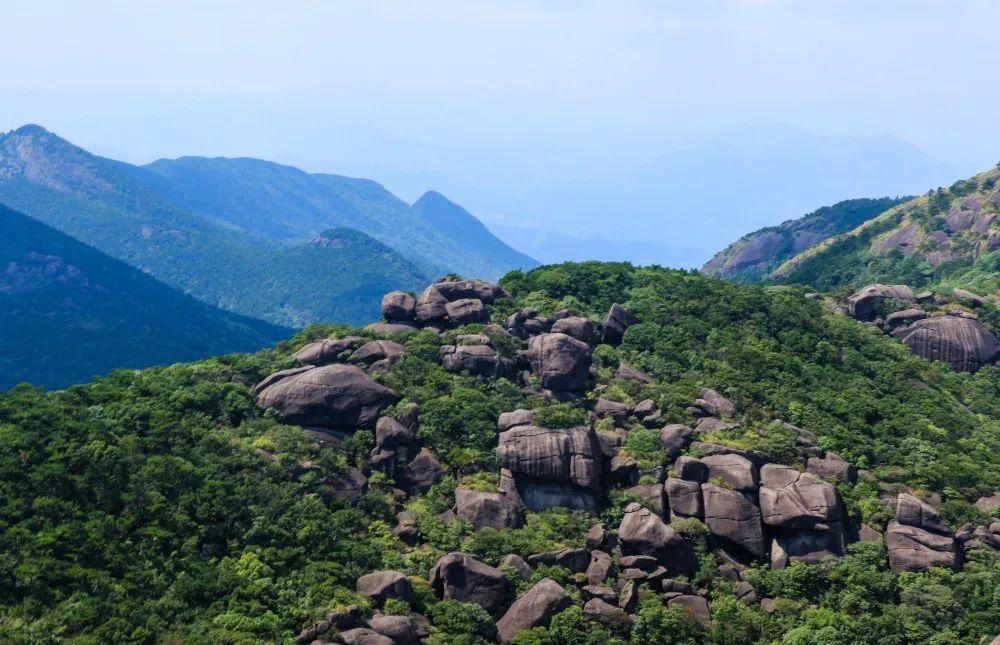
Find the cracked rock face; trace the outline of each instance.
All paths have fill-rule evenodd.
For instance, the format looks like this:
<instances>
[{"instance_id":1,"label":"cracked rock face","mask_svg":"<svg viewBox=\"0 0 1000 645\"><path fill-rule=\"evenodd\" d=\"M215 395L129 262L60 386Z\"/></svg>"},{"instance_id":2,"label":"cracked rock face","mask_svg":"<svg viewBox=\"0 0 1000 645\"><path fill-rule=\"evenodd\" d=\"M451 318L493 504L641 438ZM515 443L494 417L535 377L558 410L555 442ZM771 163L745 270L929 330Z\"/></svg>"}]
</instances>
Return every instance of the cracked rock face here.
<instances>
[{"instance_id":1,"label":"cracked rock face","mask_svg":"<svg viewBox=\"0 0 1000 645\"><path fill-rule=\"evenodd\" d=\"M501 642L508 643L512 641L518 632L548 625L554 615L567 608L572 602L571 598L559 584L548 578L544 578L537 583L512 605L509 609L497 623L498 636Z\"/></svg>"},{"instance_id":2,"label":"cracked rock face","mask_svg":"<svg viewBox=\"0 0 1000 645\"><path fill-rule=\"evenodd\" d=\"M934 533L917 527L905 525L894 520L889 522L886 535L886 546L888 551L890 567L896 573L903 571L925 571L932 567L956 568L959 561L953 536Z\"/></svg>"},{"instance_id":3,"label":"cracked rock face","mask_svg":"<svg viewBox=\"0 0 1000 645\"><path fill-rule=\"evenodd\" d=\"M840 501L834 486L809 473L802 473L790 467L774 464L767 464L761 470L761 486L759 490L759 499L763 522L771 526L799 528L812 528L819 524L841 519L842 514Z\"/></svg>"},{"instance_id":4,"label":"cracked rock face","mask_svg":"<svg viewBox=\"0 0 1000 645\"><path fill-rule=\"evenodd\" d=\"M518 426L501 434L497 454L501 468L508 469L515 477L521 475L542 480L569 484L593 490L599 489L602 454L593 429L583 427L564 429L550 429L533 426Z\"/></svg>"},{"instance_id":5,"label":"cracked rock face","mask_svg":"<svg viewBox=\"0 0 1000 645\"><path fill-rule=\"evenodd\" d=\"M710 483L702 484L705 521L713 535L722 538L755 556L763 556L766 552L766 547L760 510L747 495L740 491L724 488Z\"/></svg>"},{"instance_id":6,"label":"cracked rock face","mask_svg":"<svg viewBox=\"0 0 1000 645\"><path fill-rule=\"evenodd\" d=\"M619 530L619 538L623 551L627 553L649 556L664 564L671 574L683 574L693 572L697 567L697 559L691 546L659 517L637 503L627 505Z\"/></svg>"},{"instance_id":7,"label":"cracked rock face","mask_svg":"<svg viewBox=\"0 0 1000 645\"><path fill-rule=\"evenodd\" d=\"M539 379L542 387L553 390L564 391L581 390L586 386L591 362L591 350L587 344L568 335L559 333L544 333L531 338L526 355L530 361L532 371Z\"/></svg>"}]
</instances>

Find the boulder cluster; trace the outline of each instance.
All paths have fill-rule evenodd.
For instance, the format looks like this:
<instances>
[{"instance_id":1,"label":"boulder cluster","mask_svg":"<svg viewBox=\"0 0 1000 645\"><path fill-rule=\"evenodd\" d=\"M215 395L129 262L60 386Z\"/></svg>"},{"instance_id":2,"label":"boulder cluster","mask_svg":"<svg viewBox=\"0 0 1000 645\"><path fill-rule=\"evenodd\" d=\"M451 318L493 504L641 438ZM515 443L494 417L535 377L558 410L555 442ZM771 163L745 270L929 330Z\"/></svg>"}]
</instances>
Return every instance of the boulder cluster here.
<instances>
[{"instance_id":1,"label":"boulder cluster","mask_svg":"<svg viewBox=\"0 0 1000 645\"><path fill-rule=\"evenodd\" d=\"M947 362L958 371L975 371L985 365L995 363L1000 355L1000 341L984 326L980 323L974 310L986 302L982 296L958 288L948 297L936 297L930 291L916 294L906 285L873 284L862 288L847 299L846 308L850 316L873 325L892 335L918 355L927 359ZM879 316L879 304L890 301L897 305L895 310Z\"/></svg>"},{"instance_id":2,"label":"boulder cluster","mask_svg":"<svg viewBox=\"0 0 1000 645\"><path fill-rule=\"evenodd\" d=\"M812 432L776 421L795 436L801 469L777 462L763 452L740 450L713 442L710 434L739 427L737 405L717 390L703 387L686 409L690 424L665 423L658 403L651 399L632 404L613 400L603 385L595 385L592 351L597 344L620 344L636 317L615 303L600 324L564 310L548 318L530 307L514 313L501 325L491 323L487 305L507 296L500 287L479 281L446 280L430 286L419 298L398 291L386 295L381 306L385 320L368 328L385 336L420 330L438 332L474 322L485 325L481 333L459 335L440 348L440 364L448 371L512 379L532 394L555 400L589 401L587 422L568 428L546 428L534 410L516 409L499 415L496 453L499 470L496 487L457 487L452 507L439 518L445 522L465 521L476 529L517 529L524 525L526 512L561 507L595 514L610 503L612 489L622 489L630 499L617 526L591 525L584 546L522 556L508 553L496 567L469 553L445 554L430 570L427 581L439 599L476 603L495 619L494 641L510 642L519 631L548 625L554 615L576 602L585 614L621 632L634 623L640 584L651 589L705 627L712 622L707 588L694 588L688 580L701 564L685 527L702 522L719 575L732 582L741 601L771 610L774 602L754 589L747 565L765 559L774 568L841 557L850 541L884 539L878 530L850 525L836 483L854 484L860 472L836 454L820 449ZM396 484L396 499L425 492L445 475L445 468L419 438L420 410L378 382L380 375L405 358L407 347L394 341L348 337L311 342L293 355L301 366L271 374L257 386L258 403L319 441L336 446L358 427L374 430L375 445L364 471L351 467L328 482L333 494L354 503L360 499L373 472L387 473ZM884 536L893 571L924 571L931 567L961 568L964 551L981 545L1000 547L1000 524L952 532L930 505L903 491L892 500L897 511ZM388 599L413 600L412 581L400 571L379 571L358 578L357 590L377 611L366 621L356 606L332 613L301 631L299 642L310 642L330 633L343 643L416 643L429 636L429 622L423 615L381 612ZM644 467L625 447L630 430L638 425L657 433L669 466ZM862 317L874 315L871 298L911 298L906 287L856 293L850 313ZM550 578L540 578L519 596L511 579L533 580L540 565L558 565L575 574L569 590ZM393 535L416 549L423 540L416 516L400 509ZM617 379L653 384L653 377L623 362L614 373ZM1000 503L1000 495L980 500L984 507ZM926 320L911 314L908 327Z\"/></svg>"}]
</instances>

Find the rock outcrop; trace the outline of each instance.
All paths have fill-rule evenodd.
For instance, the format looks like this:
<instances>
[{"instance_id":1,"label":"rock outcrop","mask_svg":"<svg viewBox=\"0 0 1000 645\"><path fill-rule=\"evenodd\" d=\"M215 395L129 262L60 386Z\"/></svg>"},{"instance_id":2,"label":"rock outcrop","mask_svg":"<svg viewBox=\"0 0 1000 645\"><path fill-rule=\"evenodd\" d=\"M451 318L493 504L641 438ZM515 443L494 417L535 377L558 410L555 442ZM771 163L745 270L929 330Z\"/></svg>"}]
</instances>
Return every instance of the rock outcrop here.
<instances>
[{"instance_id":1,"label":"rock outcrop","mask_svg":"<svg viewBox=\"0 0 1000 645\"><path fill-rule=\"evenodd\" d=\"M659 517L637 503L627 505L618 533L623 552L633 554L650 556L664 565L670 574L689 574L697 568L697 559L691 546Z\"/></svg>"},{"instance_id":2,"label":"rock outcrop","mask_svg":"<svg viewBox=\"0 0 1000 645\"><path fill-rule=\"evenodd\" d=\"M461 553L450 553L439 560L430 571L428 579L436 594L443 600L450 600L473 603L481 606L495 618L502 617L514 600L514 591L512 586L499 569L490 566L478 560L473 556Z\"/></svg>"},{"instance_id":3,"label":"rock outcrop","mask_svg":"<svg viewBox=\"0 0 1000 645\"><path fill-rule=\"evenodd\" d=\"M886 534L886 544L890 566L894 572L907 571L924 571L932 567L956 568L960 563L954 535L942 521L939 514L929 505L910 495L901 492L897 499L896 519L889 523Z\"/></svg>"},{"instance_id":4,"label":"rock outcrop","mask_svg":"<svg viewBox=\"0 0 1000 645\"><path fill-rule=\"evenodd\" d=\"M363 370L354 366L337 364L318 367L299 372L282 379L263 389L258 395L258 403L261 407L277 409L282 422L298 425L343 428L373 427L382 409L400 398L394 392L372 380Z\"/></svg>"},{"instance_id":5,"label":"rock outcrop","mask_svg":"<svg viewBox=\"0 0 1000 645\"><path fill-rule=\"evenodd\" d=\"M587 383L591 361L591 349L587 344L568 335L559 333L544 333L531 338L525 355L531 366L532 373L537 376L543 388L559 391L573 391L583 389Z\"/></svg>"}]
</instances>

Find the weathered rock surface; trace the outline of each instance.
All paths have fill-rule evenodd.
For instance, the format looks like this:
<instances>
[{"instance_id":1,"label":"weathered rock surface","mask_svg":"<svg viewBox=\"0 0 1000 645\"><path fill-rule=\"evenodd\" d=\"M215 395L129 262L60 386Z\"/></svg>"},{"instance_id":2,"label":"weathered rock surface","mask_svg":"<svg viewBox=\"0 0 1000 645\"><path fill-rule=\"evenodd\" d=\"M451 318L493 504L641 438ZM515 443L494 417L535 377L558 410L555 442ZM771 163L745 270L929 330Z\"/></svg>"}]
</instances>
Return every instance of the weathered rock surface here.
<instances>
[{"instance_id":1,"label":"weathered rock surface","mask_svg":"<svg viewBox=\"0 0 1000 645\"><path fill-rule=\"evenodd\" d=\"M702 484L702 494L704 506L705 521L713 535L722 538L755 556L765 555L766 547L760 510L743 492L720 487L710 483Z\"/></svg>"},{"instance_id":2,"label":"weathered rock surface","mask_svg":"<svg viewBox=\"0 0 1000 645\"><path fill-rule=\"evenodd\" d=\"M857 480L857 471L855 467L832 453L828 453L824 458L813 457L808 459L807 464L807 471L821 478L839 482L850 483L854 484Z\"/></svg>"},{"instance_id":3,"label":"weathered rock surface","mask_svg":"<svg viewBox=\"0 0 1000 645\"><path fill-rule=\"evenodd\" d=\"M408 602L412 600L412 586L406 575L402 572L389 570L376 572L361 576L356 582L356 590L359 595L369 599L376 607L381 607L387 599L392 598L403 600Z\"/></svg>"},{"instance_id":4,"label":"weathered rock surface","mask_svg":"<svg viewBox=\"0 0 1000 645\"><path fill-rule=\"evenodd\" d=\"M571 316L554 321L551 330L552 332L565 334L583 342L588 343L592 342L594 334L593 324L587 318L576 316Z\"/></svg>"},{"instance_id":5,"label":"weathered rock surface","mask_svg":"<svg viewBox=\"0 0 1000 645\"><path fill-rule=\"evenodd\" d=\"M261 407L277 409L282 422L300 425L341 428L372 427L383 408L399 398L394 392L374 381L360 368L348 365L328 365L308 370L282 379L262 390L258 396L258 403Z\"/></svg>"},{"instance_id":6,"label":"weathered rock surface","mask_svg":"<svg viewBox=\"0 0 1000 645\"><path fill-rule=\"evenodd\" d=\"M468 298L456 300L445 305L445 310L451 324L456 327L468 324L489 322L489 316L488 312L483 304L480 300Z\"/></svg>"},{"instance_id":7,"label":"weathered rock surface","mask_svg":"<svg viewBox=\"0 0 1000 645\"><path fill-rule=\"evenodd\" d=\"M484 492L461 488L457 488L455 492L455 512L457 517L469 521L476 529L487 528L499 529L510 528L520 528L523 524L524 519L523 514L524 510L519 500L512 500L507 496L500 493Z\"/></svg>"},{"instance_id":8,"label":"weathered rock surface","mask_svg":"<svg viewBox=\"0 0 1000 645\"><path fill-rule=\"evenodd\" d=\"M429 623L425 617L413 614L404 615L375 614L369 622L369 627L374 631L388 638L397 645L411 645L418 643L430 634Z\"/></svg>"},{"instance_id":9,"label":"weathered rock surface","mask_svg":"<svg viewBox=\"0 0 1000 645\"><path fill-rule=\"evenodd\" d=\"M428 577L429 583L441 599L478 604L495 618L502 616L514 599L514 592L512 587L499 569L490 566L478 560L473 556L461 553L450 553L439 560L431 570Z\"/></svg>"},{"instance_id":10,"label":"weathered rock surface","mask_svg":"<svg viewBox=\"0 0 1000 645\"><path fill-rule=\"evenodd\" d=\"M334 496L345 500L351 503L356 503L363 496L367 483L367 479L361 471L353 467L347 467L345 471L331 478L329 483L333 491Z\"/></svg>"},{"instance_id":11,"label":"weathered rock surface","mask_svg":"<svg viewBox=\"0 0 1000 645\"><path fill-rule=\"evenodd\" d=\"M497 627L498 636L501 642L508 643L512 641L517 633L523 630L548 626L553 616L568 607L571 603L571 599L564 589L556 582L548 578L544 578L537 583L512 605L498 622Z\"/></svg>"},{"instance_id":12,"label":"weathered rock surface","mask_svg":"<svg viewBox=\"0 0 1000 645\"><path fill-rule=\"evenodd\" d=\"M468 371L471 375L488 377L505 375L509 371L509 367L504 359L498 355L493 348L485 345L445 345L440 348L441 361L445 369L451 372L457 372Z\"/></svg>"},{"instance_id":13,"label":"weathered rock surface","mask_svg":"<svg viewBox=\"0 0 1000 645\"><path fill-rule=\"evenodd\" d=\"M518 426L501 434L497 451L497 457L501 467L507 469L515 476L522 475L537 479L570 484L594 490L599 489L602 453L594 431L586 426L567 429L549 429L532 426Z\"/></svg>"},{"instance_id":14,"label":"weathered rock surface","mask_svg":"<svg viewBox=\"0 0 1000 645\"><path fill-rule=\"evenodd\" d=\"M510 412L501 413L498 419L498 428L499 432L504 432L518 426L533 424L534 414L533 410L522 409L518 409Z\"/></svg>"},{"instance_id":15,"label":"weathered rock surface","mask_svg":"<svg viewBox=\"0 0 1000 645\"><path fill-rule=\"evenodd\" d=\"M775 535L771 545L771 566L775 569L781 569L793 562L803 562L809 564L817 564L825 557L841 557L844 553L844 537L842 525L838 522L832 522L825 529L811 530L800 530L792 532L782 532Z\"/></svg>"},{"instance_id":16,"label":"weathered rock surface","mask_svg":"<svg viewBox=\"0 0 1000 645\"><path fill-rule=\"evenodd\" d=\"M900 524L917 527L925 530L940 533L949 533L950 530L936 510L925 502L907 493L900 493L897 498L897 505L895 518Z\"/></svg>"},{"instance_id":17,"label":"weathered rock surface","mask_svg":"<svg viewBox=\"0 0 1000 645\"><path fill-rule=\"evenodd\" d=\"M444 469L431 451L424 447L405 468L403 474L403 482L413 493L424 493L433 485L440 481L444 474Z\"/></svg>"},{"instance_id":18,"label":"weathered rock surface","mask_svg":"<svg viewBox=\"0 0 1000 645\"><path fill-rule=\"evenodd\" d=\"M704 510L701 489L701 484L697 481L690 481L673 477L669 477L665 483L665 489L668 499L669 508L672 516L681 517L694 517L700 519L704 518Z\"/></svg>"},{"instance_id":19,"label":"weathered rock surface","mask_svg":"<svg viewBox=\"0 0 1000 645\"><path fill-rule=\"evenodd\" d=\"M394 291L384 295L381 304L381 314L386 321L393 322L404 322L413 321L415 314L416 300L414 296L408 293L400 291Z\"/></svg>"},{"instance_id":20,"label":"weathered rock surface","mask_svg":"<svg viewBox=\"0 0 1000 645\"><path fill-rule=\"evenodd\" d=\"M691 546L671 528L665 524L661 518L637 503L627 505L618 533L623 552L651 556L663 563L671 574L689 574L697 568L697 559Z\"/></svg>"},{"instance_id":21,"label":"weathered rock surface","mask_svg":"<svg viewBox=\"0 0 1000 645\"><path fill-rule=\"evenodd\" d=\"M908 346L916 354L926 359L947 362L957 371L976 371L981 367L994 361L1000 353L1000 341L978 321L970 318L948 315L919 320L911 325L894 332L895 337Z\"/></svg>"},{"instance_id":22,"label":"weathered rock surface","mask_svg":"<svg viewBox=\"0 0 1000 645\"><path fill-rule=\"evenodd\" d=\"M340 356L344 351L356 348L364 342L363 338L356 336L348 336L343 338L333 339L326 339L307 344L294 354L293 358L304 365L320 366L334 363L340 361Z\"/></svg>"},{"instance_id":23,"label":"weathered rock surface","mask_svg":"<svg viewBox=\"0 0 1000 645\"><path fill-rule=\"evenodd\" d=\"M842 519L842 507L836 488L830 484L809 473L802 473L790 467L776 464L767 464L760 470L761 484L759 491L759 500L763 523L773 526L811 529L822 523L827 523Z\"/></svg>"},{"instance_id":24,"label":"weathered rock surface","mask_svg":"<svg viewBox=\"0 0 1000 645\"><path fill-rule=\"evenodd\" d=\"M632 380L648 384L656 383L656 379L648 374L644 373L625 363L621 363L614 374L617 379Z\"/></svg>"},{"instance_id":25,"label":"weathered rock surface","mask_svg":"<svg viewBox=\"0 0 1000 645\"><path fill-rule=\"evenodd\" d=\"M954 538L950 535L937 534L914 526L904 525L895 520L889 522L885 538L890 567L893 572L910 571L925 571L932 567L956 568L959 561Z\"/></svg>"},{"instance_id":26,"label":"weathered rock surface","mask_svg":"<svg viewBox=\"0 0 1000 645\"><path fill-rule=\"evenodd\" d=\"M611 345L619 345L628 327L635 323L635 318L630 312L620 305L615 302L611 307L603 322L601 339L601 343Z\"/></svg>"},{"instance_id":27,"label":"weathered rock surface","mask_svg":"<svg viewBox=\"0 0 1000 645\"><path fill-rule=\"evenodd\" d=\"M371 629L359 627L340 632L338 637L340 641L347 645L395 645L395 641Z\"/></svg>"},{"instance_id":28,"label":"weathered rock surface","mask_svg":"<svg viewBox=\"0 0 1000 645\"><path fill-rule=\"evenodd\" d=\"M915 301L913 290L905 285L892 285L874 284L864 287L848 298L847 302L849 313L853 318L864 320L870 320L874 317L876 304L885 299L893 299L907 301Z\"/></svg>"},{"instance_id":29,"label":"weathered rock surface","mask_svg":"<svg viewBox=\"0 0 1000 645\"><path fill-rule=\"evenodd\" d=\"M675 459L687 446L690 442L694 432L690 427L679 424L670 424L661 429L660 434L660 439L662 444L669 454L670 459Z\"/></svg>"},{"instance_id":30,"label":"weathered rock surface","mask_svg":"<svg viewBox=\"0 0 1000 645\"><path fill-rule=\"evenodd\" d=\"M734 489L747 491L756 489L759 482L757 467L751 461L740 455L729 453L708 455L700 459L707 466L709 473L709 478L718 478L725 482Z\"/></svg>"},{"instance_id":31,"label":"weathered rock surface","mask_svg":"<svg viewBox=\"0 0 1000 645\"><path fill-rule=\"evenodd\" d=\"M726 418L731 417L735 414L735 407L733 403L714 389L706 388L702 388L699 394L699 398L694 401L695 405L703 410L707 415Z\"/></svg>"},{"instance_id":32,"label":"weathered rock surface","mask_svg":"<svg viewBox=\"0 0 1000 645\"><path fill-rule=\"evenodd\" d=\"M254 392L259 395L262 391L282 380L308 371L315 368L311 364L305 366L280 370L269 375L254 387Z\"/></svg>"},{"instance_id":33,"label":"weathered rock surface","mask_svg":"<svg viewBox=\"0 0 1000 645\"><path fill-rule=\"evenodd\" d=\"M693 595L681 595L671 598L668 602L668 606L680 606L691 619L706 629L711 627L711 617L710 608L707 600L701 596Z\"/></svg>"},{"instance_id":34,"label":"weathered rock surface","mask_svg":"<svg viewBox=\"0 0 1000 645\"><path fill-rule=\"evenodd\" d=\"M375 340L364 344L351 354L351 361L370 366L380 361L385 361L390 366L402 359L405 354L405 347L401 344L393 341L385 340Z\"/></svg>"},{"instance_id":35,"label":"weathered rock surface","mask_svg":"<svg viewBox=\"0 0 1000 645\"><path fill-rule=\"evenodd\" d=\"M565 334L547 333L531 337L526 355L530 362L532 371L539 379L543 388L559 391L571 391L583 389L587 382L591 360L591 350L587 344Z\"/></svg>"},{"instance_id":36,"label":"weathered rock surface","mask_svg":"<svg viewBox=\"0 0 1000 645\"><path fill-rule=\"evenodd\" d=\"M411 444L415 439L415 432L410 428L391 417L384 416L379 418L376 424L376 447L390 449Z\"/></svg>"}]
</instances>

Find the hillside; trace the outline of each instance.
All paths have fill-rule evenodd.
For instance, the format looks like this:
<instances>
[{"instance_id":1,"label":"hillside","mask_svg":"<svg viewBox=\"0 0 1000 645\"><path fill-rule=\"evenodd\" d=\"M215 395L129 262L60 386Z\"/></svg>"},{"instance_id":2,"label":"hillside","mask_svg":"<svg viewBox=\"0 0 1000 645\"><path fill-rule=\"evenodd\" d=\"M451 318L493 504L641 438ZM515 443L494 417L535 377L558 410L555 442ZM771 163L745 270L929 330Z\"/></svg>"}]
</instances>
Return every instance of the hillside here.
<instances>
[{"instance_id":1,"label":"hillside","mask_svg":"<svg viewBox=\"0 0 1000 645\"><path fill-rule=\"evenodd\" d=\"M418 202L411 207L376 182L327 174L310 174L296 168L256 159L182 157L174 160L159 160L144 167L159 180L150 185L184 208L252 234L276 240L302 240L328 228L347 227L359 230L386 244L411 261L428 275L452 272L495 279L512 268L529 269L538 265L535 261L511 248L492 235L474 216L441 197L436 203L440 208L449 205L442 217L436 217Z\"/></svg>"},{"instance_id":2,"label":"hillside","mask_svg":"<svg viewBox=\"0 0 1000 645\"><path fill-rule=\"evenodd\" d=\"M123 370L84 386L47 395L25 387L0 395L0 641L20 643L43 641L233 643L261 642L607 644L986 643L1000 631L1000 534L995 493L1000 489L1000 368L957 373L792 288L734 284L695 273L586 262L507 274L500 286L452 280L433 284L416 299L404 293L387 294L382 309L394 325L365 329L326 325L311 327L271 350L137 372Z\"/></svg>"},{"instance_id":3,"label":"hillside","mask_svg":"<svg viewBox=\"0 0 1000 645\"><path fill-rule=\"evenodd\" d=\"M0 201L139 269L168 284L214 306L281 325L299 327L325 319L359 323L378 313L373 299L387 288L414 289L428 278L398 253L359 232L343 238L339 244L317 251L306 241L329 227L319 228L295 244L280 243L241 231L186 209L158 191L158 177L143 169L90 154L37 126L27 126L0 136Z\"/></svg>"},{"instance_id":4,"label":"hillside","mask_svg":"<svg viewBox=\"0 0 1000 645\"><path fill-rule=\"evenodd\" d=\"M1000 223L994 223L1000 208L1000 169L994 168L969 179L957 182L948 188L940 188L899 205L847 232L832 238L784 262L771 276L777 282L806 284L825 291L877 282L899 283L918 288L950 289L957 287L983 292L994 292L1000 289L1000 253Z\"/></svg>"},{"instance_id":5,"label":"hillside","mask_svg":"<svg viewBox=\"0 0 1000 645\"><path fill-rule=\"evenodd\" d=\"M195 360L222 353L256 351L288 335L290 330L216 309L180 292L37 221L0 205L0 348L0 391L23 381L53 389L84 381L117 368L137 368Z\"/></svg>"},{"instance_id":6,"label":"hillside","mask_svg":"<svg viewBox=\"0 0 1000 645\"><path fill-rule=\"evenodd\" d=\"M701 268L702 272L717 277L743 282L760 281L788 259L831 237L851 230L888 209L911 198L880 198L876 199L851 199L821 208L802 217L749 233L718 253Z\"/></svg>"}]
</instances>

